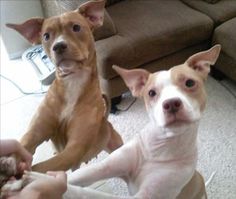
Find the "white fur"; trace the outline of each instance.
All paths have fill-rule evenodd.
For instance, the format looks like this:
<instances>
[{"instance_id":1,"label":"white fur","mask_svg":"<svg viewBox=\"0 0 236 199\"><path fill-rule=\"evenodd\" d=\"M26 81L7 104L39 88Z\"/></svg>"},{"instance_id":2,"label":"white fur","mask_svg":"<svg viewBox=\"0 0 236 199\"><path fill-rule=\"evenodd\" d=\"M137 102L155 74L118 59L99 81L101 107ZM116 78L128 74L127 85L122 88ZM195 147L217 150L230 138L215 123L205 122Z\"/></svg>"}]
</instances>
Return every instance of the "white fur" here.
<instances>
[{"instance_id":1,"label":"white fur","mask_svg":"<svg viewBox=\"0 0 236 199\"><path fill-rule=\"evenodd\" d=\"M75 105L79 99L80 96L85 87L85 85L87 82L90 76L91 70L88 68L84 69L79 71L78 74L74 74L67 76L69 77L64 78L65 92L66 90L65 97L66 106L63 110L60 117L61 119L61 120L66 118L71 115L74 109Z\"/></svg>"},{"instance_id":2,"label":"white fur","mask_svg":"<svg viewBox=\"0 0 236 199\"><path fill-rule=\"evenodd\" d=\"M201 115L199 103L197 101L190 98L182 92L180 88L178 86L174 85L171 79L171 75L170 71L161 71L157 76L154 83L155 87L160 89L159 91L158 89L159 96L158 101L152 102L151 105L152 112L151 114L151 118L160 126L165 126L167 122L167 117L164 113L163 107L163 103L167 100L174 98L179 98L183 104L183 108L182 113L183 111L186 118L182 118L184 119L195 120L199 120Z\"/></svg>"},{"instance_id":3,"label":"white fur","mask_svg":"<svg viewBox=\"0 0 236 199\"><path fill-rule=\"evenodd\" d=\"M66 41L65 40L63 36L64 35L59 35L59 36L55 38L53 43L52 46L52 47L57 43Z\"/></svg>"}]
</instances>

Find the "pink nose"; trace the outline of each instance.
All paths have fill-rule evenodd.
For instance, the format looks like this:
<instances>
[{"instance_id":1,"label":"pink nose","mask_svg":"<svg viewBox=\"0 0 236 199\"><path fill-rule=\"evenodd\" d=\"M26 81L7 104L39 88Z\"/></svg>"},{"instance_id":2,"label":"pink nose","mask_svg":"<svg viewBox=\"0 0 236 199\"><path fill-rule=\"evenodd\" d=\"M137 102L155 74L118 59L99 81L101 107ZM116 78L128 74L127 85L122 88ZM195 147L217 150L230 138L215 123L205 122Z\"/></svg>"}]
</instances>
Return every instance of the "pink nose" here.
<instances>
[{"instance_id":1,"label":"pink nose","mask_svg":"<svg viewBox=\"0 0 236 199\"><path fill-rule=\"evenodd\" d=\"M182 100L181 102L180 98L173 98L171 99L165 100L162 105L163 107L164 112L171 113L175 113L179 111L181 109L182 105Z\"/></svg>"}]
</instances>

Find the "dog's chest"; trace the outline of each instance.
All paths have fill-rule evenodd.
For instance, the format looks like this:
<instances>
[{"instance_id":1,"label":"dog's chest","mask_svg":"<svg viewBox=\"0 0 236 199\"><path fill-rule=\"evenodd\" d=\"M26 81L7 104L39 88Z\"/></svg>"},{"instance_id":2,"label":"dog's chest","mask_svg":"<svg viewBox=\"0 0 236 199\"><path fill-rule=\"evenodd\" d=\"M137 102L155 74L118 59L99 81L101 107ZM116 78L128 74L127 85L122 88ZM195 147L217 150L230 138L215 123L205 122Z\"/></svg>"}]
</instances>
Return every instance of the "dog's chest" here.
<instances>
[{"instance_id":1,"label":"dog's chest","mask_svg":"<svg viewBox=\"0 0 236 199\"><path fill-rule=\"evenodd\" d=\"M80 78L74 77L65 81L65 93L64 97L65 103L61 113L60 118L62 120L66 119L71 116L74 110L76 105L79 101L80 96L81 96L85 89L85 85L89 77L87 76L89 75L85 75Z\"/></svg>"}]
</instances>

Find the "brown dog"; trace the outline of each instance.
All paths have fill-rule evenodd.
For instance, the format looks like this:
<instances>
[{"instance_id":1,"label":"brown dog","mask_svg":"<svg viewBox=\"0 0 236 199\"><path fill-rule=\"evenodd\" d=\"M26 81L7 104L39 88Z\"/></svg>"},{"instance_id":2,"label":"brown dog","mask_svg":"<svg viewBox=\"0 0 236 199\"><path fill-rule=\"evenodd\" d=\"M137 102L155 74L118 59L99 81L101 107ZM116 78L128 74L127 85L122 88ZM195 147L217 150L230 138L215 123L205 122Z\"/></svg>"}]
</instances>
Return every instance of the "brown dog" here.
<instances>
[{"instance_id":1,"label":"brown dog","mask_svg":"<svg viewBox=\"0 0 236 199\"><path fill-rule=\"evenodd\" d=\"M32 18L20 25L14 24L7 24L7 26L16 30L32 43L38 43L41 41L46 52L56 66L56 78L50 87L44 100L39 107L31 122L28 130L21 140L22 145L33 154L38 146L44 141L51 139L58 151L57 155L50 159L33 166L32 169L36 171L43 172L50 170L66 170L79 167L81 162L85 162L96 156L101 150L105 150L110 153L122 145L122 139L107 120L107 112L109 112L100 89L96 63L96 55L92 31L103 24L103 20L105 0L98 1L90 1L80 6L77 10L66 13L60 16L52 17L47 19L39 18Z\"/></svg>"}]
</instances>

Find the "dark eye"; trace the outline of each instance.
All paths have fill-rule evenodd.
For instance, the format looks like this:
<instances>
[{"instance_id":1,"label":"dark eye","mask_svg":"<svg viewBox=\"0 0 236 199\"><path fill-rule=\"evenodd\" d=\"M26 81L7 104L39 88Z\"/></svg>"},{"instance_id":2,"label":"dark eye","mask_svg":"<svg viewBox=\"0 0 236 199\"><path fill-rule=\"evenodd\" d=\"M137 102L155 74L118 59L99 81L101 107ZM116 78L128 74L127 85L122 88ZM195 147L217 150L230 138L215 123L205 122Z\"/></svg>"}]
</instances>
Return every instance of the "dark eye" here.
<instances>
[{"instance_id":1,"label":"dark eye","mask_svg":"<svg viewBox=\"0 0 236 199\"><path fill-rule=\"evenodd\" d=\"M73 31L75 32L79 32L81 27L79 26L81 25L76 24L74 25L73 26Z\"/></svg>"},{"instance_id":2,"label":"dark eye","mask_svg":"<svg viewBox=\"0 0 236 199\"><path fill-rule=\"evenodd\" d=\"M154 97L156 94L156 92L155 91L151 89L148 94L149 94L150 97Z\"/></svg>"},{"instance_id":3,"label":"dark eye","mask_svg":"<svg viewBox=\"0 0 236 199\"><path fill-rule=\"evenodd\" d=\"M195 85L195 81L191 79L189 79L185 82L185 86L189 88L193 87Z\"/></svg>"},{"instance_id":4,"label":"dark eye","mask_svg":"<svg viewBox=\"0 0 236 199\"><path fill-rule=\"evenodd\" d=\"M43 37L45 41L48 41L50 37L49 33L45 33L43 36Z\"/></svg>"}]
</instances>

